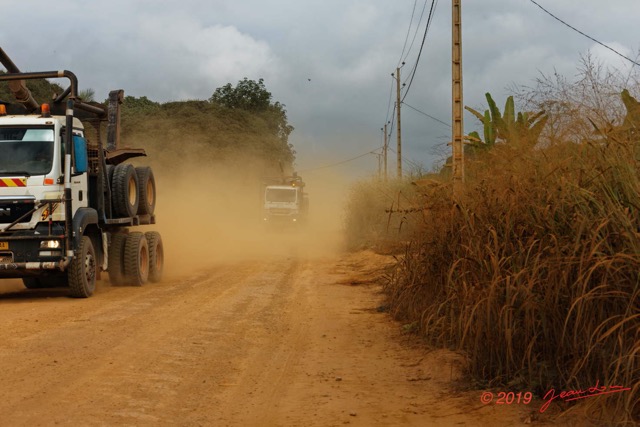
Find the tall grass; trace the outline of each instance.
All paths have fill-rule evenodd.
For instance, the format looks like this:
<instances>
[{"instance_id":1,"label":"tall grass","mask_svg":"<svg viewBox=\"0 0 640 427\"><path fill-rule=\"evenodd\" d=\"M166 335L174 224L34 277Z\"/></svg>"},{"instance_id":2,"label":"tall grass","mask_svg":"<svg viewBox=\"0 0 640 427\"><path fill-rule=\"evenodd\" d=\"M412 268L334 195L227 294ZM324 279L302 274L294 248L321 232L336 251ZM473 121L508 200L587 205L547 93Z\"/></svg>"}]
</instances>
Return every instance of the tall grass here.
<instances>
[{"instance_id":1,"label":"tall grass","mask_svg":"<svg viewBox=\"0 0 640 427\"><path fill-rule=\"evenodd\" d=\"M415 236L416 226L420 210L416 208L415 200L416 194L416 186L411 183L411 179L400 180L396 179L385 181L375 178L361 180L352 186L345 210L345 230L347 247L351 250L366 248L375 248L379 250L392 251L397 249L398 245L405 243Z\"/></svg>"},{"instance_id":2,"label":"tall grass","mask_svg":"<svg viewBox=\"0 0 640 427\"><path fill-rule=\"evenodd\" d=\"M614 416L619 422L640 422L640 171L633 144L628 141L604 141L590 144L560 144L530 151L501 145L468 165L465 192L454 199L446 183L423 188L424 217L420 237L409 245L386 289L389 296L393 314L406 320L417 321L425 335L435 344L463 350L469 356L469 372L484 386L506 386L537 391L586 389L596 384L632 387L630 391L589 399L590 408L608 423Z\"/></svg>"}]
</instances>

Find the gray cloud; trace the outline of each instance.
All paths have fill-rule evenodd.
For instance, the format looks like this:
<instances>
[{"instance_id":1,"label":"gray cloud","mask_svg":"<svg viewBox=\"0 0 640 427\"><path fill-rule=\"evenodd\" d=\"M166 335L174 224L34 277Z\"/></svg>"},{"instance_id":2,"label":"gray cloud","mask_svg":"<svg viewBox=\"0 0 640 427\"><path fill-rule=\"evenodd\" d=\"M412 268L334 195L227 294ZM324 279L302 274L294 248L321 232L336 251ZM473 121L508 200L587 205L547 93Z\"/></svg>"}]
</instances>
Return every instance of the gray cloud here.
<instances>
[{"instance_id":1,"label":"gray cloud","mask_svg":"<svg viewBox=\"0 0 640 427\"><path fill-rule=\"evenodd\" d=\"M2 46L24 71L69 68L79 76L81 88L93 87L98 97L114 88L123 88L128 95L145 96L155 100L207 99L216 88L245 78L263 78L274 99L286 104L290 120L296 129L291 139L299 153L298 164L303 169L349 158L380 146L382 139L380 130L387 116L392 73L398 63L410 19L413 1L353 0L301 1L285 0L241 0L235 1L153 0L94 2L62 0L52 4L41 0L14 2L0 0L3 12L0 38ZM629 63L552 19L529 1L501 0L463 1L464 104L483 109L485 92L490 92L502 104L511 84L530 84L537 75L555 70L570 77L575 74L580 55L590 51L611 66L627 68ZM640 1L618 0L607 2L596 0L538 0L544 6L583 31L634 58L639 44L636 17L640 15ZM442 1L438 7L411 90L405 100L409 105L449 123L450 119L450 36L450 2ZM439 157L433 151L447 142L450 130L445 126L405 106L403 113L404 156L427 167ZM340 167L372 174L377 163L372 155ZM401 73L405 79L414 63L422 36L421 27ZM467 132L476 126L474 117L464 116ZM418 0L416 17L425 3Z\"/></svg>"}]
</instances>

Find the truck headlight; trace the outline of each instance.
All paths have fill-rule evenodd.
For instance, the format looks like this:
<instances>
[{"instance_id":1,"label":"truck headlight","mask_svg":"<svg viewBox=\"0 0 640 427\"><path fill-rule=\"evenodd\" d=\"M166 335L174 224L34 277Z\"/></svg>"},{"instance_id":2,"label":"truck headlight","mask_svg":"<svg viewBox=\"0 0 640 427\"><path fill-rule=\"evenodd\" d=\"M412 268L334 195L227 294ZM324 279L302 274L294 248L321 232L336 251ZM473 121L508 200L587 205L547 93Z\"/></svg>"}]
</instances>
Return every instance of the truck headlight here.
<instances>
[{"instance_id":1,"label":"truck headlight","mask_svg":"<svg viewBox=\"0 0 640 427\"><path fill-rule=\"evenodd\" d=\"M62 246L59 240L44 240L40 242L40 248L43 249L58 249Z\"/></svg>"}]
</instances>

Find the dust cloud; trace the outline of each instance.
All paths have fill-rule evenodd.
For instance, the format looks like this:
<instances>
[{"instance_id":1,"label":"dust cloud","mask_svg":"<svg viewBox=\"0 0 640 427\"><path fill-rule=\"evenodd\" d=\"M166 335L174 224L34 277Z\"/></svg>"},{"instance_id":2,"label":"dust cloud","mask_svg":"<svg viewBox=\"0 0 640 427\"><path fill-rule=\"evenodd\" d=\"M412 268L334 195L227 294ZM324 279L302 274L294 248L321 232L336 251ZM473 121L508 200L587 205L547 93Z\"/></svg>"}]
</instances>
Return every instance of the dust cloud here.
<instances>
[{"instance_id":1,"label":"dust cloud","mask_svg":"<svg viewBox=\"0 0 640 427\"><path fill-rule=\"evenodd\" d=\"M308 224L301 226L272 229L265 226L262 213L262 183L260 171L264 170L260 162L243 159L215 163L194 155L188 158L182 157L179 162L168 161L167 157L158 159L147 158L144 163L152 166L156 180L157 194L156 216L157 222L152 228L161 232L165 253L165 276L169 278L182 276L228 262L247 261L272 257L289 257L304 258L333 256L343 249L342 213L348 186L343 179L328 172L317 172L307 175L299 173L305 182L310 203Z\"/></svg>"}]
</instances>

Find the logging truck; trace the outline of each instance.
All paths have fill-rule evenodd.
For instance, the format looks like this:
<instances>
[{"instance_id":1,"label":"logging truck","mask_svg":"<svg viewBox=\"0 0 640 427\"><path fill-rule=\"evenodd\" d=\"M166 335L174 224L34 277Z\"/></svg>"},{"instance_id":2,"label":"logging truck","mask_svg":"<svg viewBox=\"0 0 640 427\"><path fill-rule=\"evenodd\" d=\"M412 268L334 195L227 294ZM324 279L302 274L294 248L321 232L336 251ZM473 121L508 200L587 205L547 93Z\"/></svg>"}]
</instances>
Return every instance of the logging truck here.
<instances>
[{"instance_id":1,"label":"logging truck","mask_svg":"<svg viewBox=\"0 0 640 427\"><path fill-rule=\"evenodd\" d=\"M21 72L1 48L0 61L7 71L0 75L0 83L6 82L15 99L0 101L0 278L21 278L27 288L67 287L72 297L85 298L93 294L101 272L107 272L112 284L140 286L147 282L159 282L162 277L164 261L163 242L157 231L136 231L138 226L155 224L156 186L152 169L147 166L135 166L127 160L147 155L143 149L122 148L120 142L120 108L124 98L123 90L110 91L107 105L84 101L79 97L77 77L71 71ZM69 85L63 92L53 95L50 102L38 104L24 82L32 79L65 79Z\"/></svg>"},{"instance_id":2,"label":"logging truck","mask_svg":"<svg viewBox=\"0 0 640 427\"><path fill-rule=\"evenodd\" d=\"M263 178L262 207L263 205L263 222L269 226L296 225L305 224L307 220L309 205L308 193L305 192L305 183L299 175L294 172L292 176Z\"/></svg>"}]
</instances>

